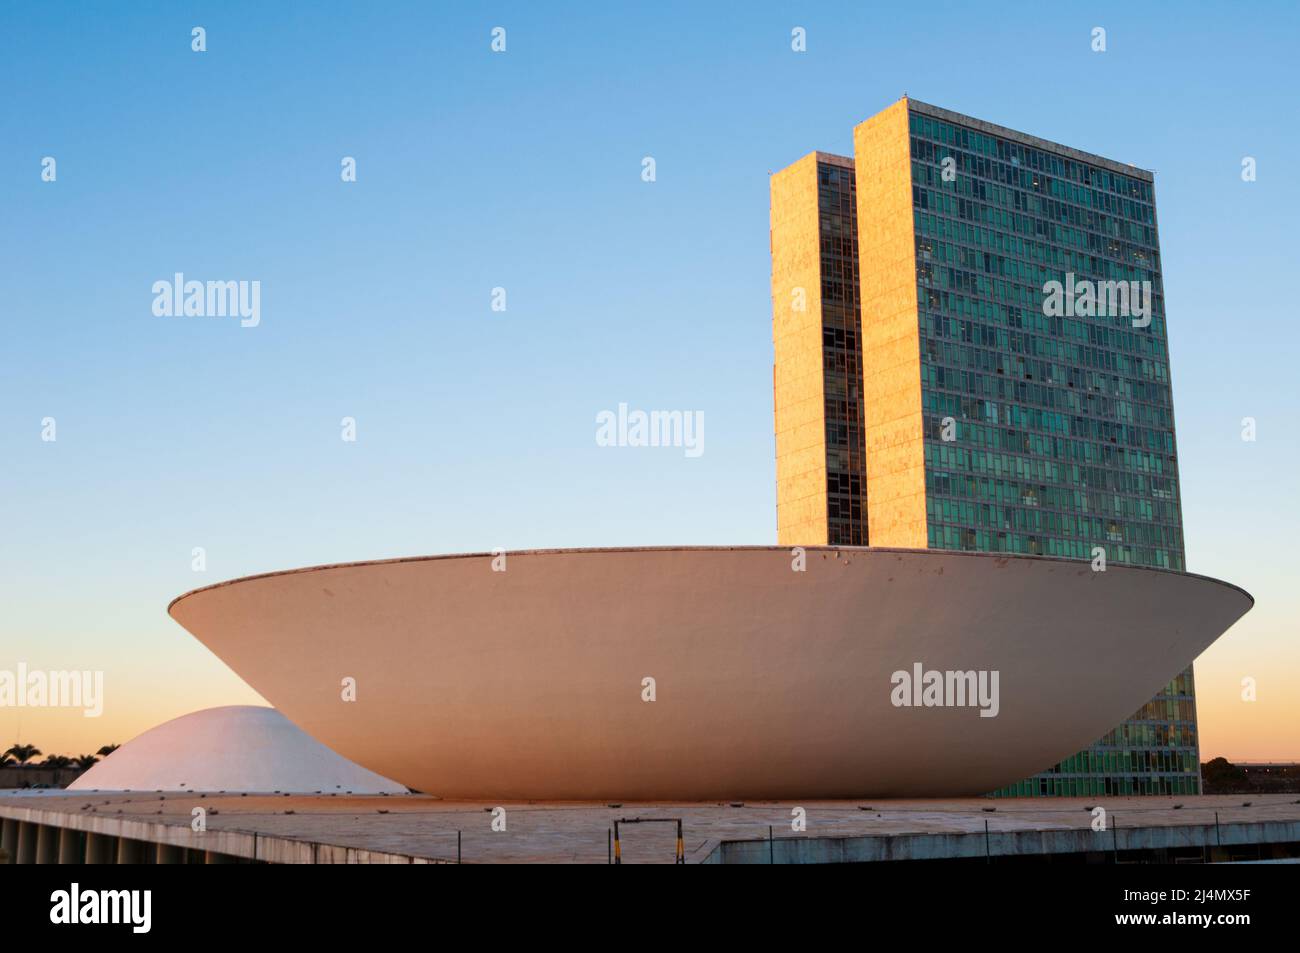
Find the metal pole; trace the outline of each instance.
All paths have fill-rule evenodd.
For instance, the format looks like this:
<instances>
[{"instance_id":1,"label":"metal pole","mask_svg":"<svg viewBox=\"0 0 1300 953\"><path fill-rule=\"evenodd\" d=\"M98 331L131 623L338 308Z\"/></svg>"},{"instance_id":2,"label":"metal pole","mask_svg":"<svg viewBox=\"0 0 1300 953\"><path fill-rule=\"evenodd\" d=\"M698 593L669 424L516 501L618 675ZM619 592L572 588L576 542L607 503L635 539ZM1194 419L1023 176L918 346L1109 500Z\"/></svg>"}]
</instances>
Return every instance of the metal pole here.
<instances>
[{"instance_id":1,"label":"metal pole","mask_svg":"<svg viewBox=\"0 0 1300 953\"><path fill-rule=\"evenodd\" d=\"M769 863L774 865L774 843L773 826L769 824Z\"/></svg>"}]
</instances>

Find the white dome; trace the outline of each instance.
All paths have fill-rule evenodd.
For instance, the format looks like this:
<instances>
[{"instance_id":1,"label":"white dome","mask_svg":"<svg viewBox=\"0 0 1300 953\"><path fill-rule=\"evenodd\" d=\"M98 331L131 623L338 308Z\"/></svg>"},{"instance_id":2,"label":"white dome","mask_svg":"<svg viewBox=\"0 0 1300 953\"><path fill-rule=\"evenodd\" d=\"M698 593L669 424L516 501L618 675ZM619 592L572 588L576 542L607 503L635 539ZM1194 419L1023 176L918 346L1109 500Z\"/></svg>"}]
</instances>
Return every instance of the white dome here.
<instances>
[{"instance_id":1,"label":"white dome","mask_svg":"<svg viewBox=\"0 0 1300 953\"><path fill-rule=\"evenodd\" d=\"M405 793L407 788L349 761L306 734L273 708L253 706L230 706L207 709L181 716L147 731L127 743L69 785L69 790L140 791L200 791L375 794L380 793Z\"/></svg>"}]
</instances>

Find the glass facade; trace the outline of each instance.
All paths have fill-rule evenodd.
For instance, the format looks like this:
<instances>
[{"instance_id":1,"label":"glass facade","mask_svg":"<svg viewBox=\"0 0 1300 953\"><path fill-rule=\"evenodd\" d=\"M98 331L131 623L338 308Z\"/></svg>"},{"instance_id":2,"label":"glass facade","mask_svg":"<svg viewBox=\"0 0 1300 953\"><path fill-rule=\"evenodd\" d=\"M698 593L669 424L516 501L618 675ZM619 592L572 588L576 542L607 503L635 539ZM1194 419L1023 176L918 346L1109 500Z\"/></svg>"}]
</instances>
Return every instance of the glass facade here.
<instances>
[{"instance_id":1,"label":"glass facade","mask_svg":"<svg viewBox=\"0 0 1300 953\"><path fill-rule=\"evenodd\" d=\"M862 393L862 353L859 296L855 174L852 166L818 162L818 210L823 346L823 391L825 403L828 544L833 545L867 545L865 501L865 459Z\"/></svg>"},{"instance_id":2,"label":"glass facade","mask_svg":"<svg viewBox=\"0 0 1300 953\"><path fill-rule=\"evenodd\" d=\"M1152 180L1136 169L1127 174L1078 153L914 110L909 113L912 192L920 330L927 534L931 548L1044 555L1091 560L1102 550L1107 563L1184 570L1184 550L1161 271ZM997 793L1014 796L1200 793L1193 675L1190 666L1130 719L1088 748L1040 775ZM1046 309L1049 281L1068 287L1123 282L1147 291L1148 312L1114 308Z\"/></svg>"}]
</instances>

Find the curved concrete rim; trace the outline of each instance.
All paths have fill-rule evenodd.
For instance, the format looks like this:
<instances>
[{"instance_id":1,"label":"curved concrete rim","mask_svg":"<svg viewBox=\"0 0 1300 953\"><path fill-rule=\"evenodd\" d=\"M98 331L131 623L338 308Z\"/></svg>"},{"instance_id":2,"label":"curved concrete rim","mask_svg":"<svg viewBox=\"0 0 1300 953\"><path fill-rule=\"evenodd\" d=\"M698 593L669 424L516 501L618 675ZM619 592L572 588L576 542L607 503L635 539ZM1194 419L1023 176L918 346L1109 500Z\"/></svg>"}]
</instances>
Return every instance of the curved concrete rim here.
<instances>
[{"instance_id":1,"label":"curved concrete rim","mask_svg":"<svg viewBox=\"0 0 1300 953\"><path fill-rule=\"evenodd\" d=\"M498 554L492 551L470 552L399 557L318 564L241 576L189 590L172 599L166 608L169 615L174 606L193 595L246 582L325 570L402 564L442 560L491 558ZM789 550L796 547L779 545L744 544L740 545L673 545L614 547L577 547L510 549L503 551L508 555L592 554L664 552L732 552ZM1059 556L935 549L917 549L890 547L809 545L798 547L810 552L863 552L908 554L929 553L988 559L1041 561L1084 565L1086 560ZM1156 567L1147 567L1116 563L1108 565L1106 571L1134 571L1167 574L1203 580L1236 591L1249 599L1252 609L1256 602L1252 594L1242 587L1219 578L1197 573Z\"/></svg>"}]
</instances>

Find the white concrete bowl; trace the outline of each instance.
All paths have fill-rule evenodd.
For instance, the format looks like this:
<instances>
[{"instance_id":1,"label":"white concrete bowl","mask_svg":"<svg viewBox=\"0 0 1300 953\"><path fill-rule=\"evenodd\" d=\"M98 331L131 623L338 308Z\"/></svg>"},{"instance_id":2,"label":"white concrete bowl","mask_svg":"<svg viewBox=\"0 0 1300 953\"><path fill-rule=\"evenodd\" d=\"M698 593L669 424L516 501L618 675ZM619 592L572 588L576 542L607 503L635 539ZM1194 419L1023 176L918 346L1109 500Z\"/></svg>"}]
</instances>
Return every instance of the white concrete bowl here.
<instances>
[{"instance_id":1,"label":"white concrete bowl","mask_svg":"<svg viewBox=\"0 0 1300 953\"><path fill-rule=\"evenodd\" d=\"M951 796L983 793L1034 774L1100 738L1131 715L1245 613L1254 600L1233 585L1189 574L1116 566L1094 573L1087 562L936 551L808 547L806 571L793 571L791 550L774 546L531 551L508 554L504 572L494 571L492 554L442 556L326 566L239 579L188 593L171 603L169 613L303 730L358 764L424 792L448 797L514 799L721 799ZM999 714L983 718L976 707L895 707L891 674L917 664L935 670L999 672ZM642 700L646 678L654 678L655 701ZM355 684L355 701L344 700L345 684Z\"/></svg>"}]
</instances>

